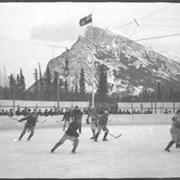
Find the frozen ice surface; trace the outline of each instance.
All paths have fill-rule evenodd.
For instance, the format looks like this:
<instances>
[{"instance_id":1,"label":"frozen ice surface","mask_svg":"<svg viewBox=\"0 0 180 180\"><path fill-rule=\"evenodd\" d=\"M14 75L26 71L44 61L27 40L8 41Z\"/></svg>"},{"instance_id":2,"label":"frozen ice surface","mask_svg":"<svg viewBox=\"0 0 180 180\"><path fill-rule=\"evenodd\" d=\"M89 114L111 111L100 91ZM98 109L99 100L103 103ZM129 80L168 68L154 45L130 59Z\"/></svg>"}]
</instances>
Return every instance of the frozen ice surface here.
<instances>
[{"instance_id":1,"label":"frozen ice surface","mask_svg":"<svg viewBox=\"0 0 180 180\"><path fill-rule=\"evenodd\" d=\"M99 135L98 142L95 142L89 138L92 136L90 125L85 125L85 116L83 122L82 133L79 138L80 142L76 154L71 154L72 146L72 142L67 141L57 149L54 153L50 153L51 149L58 140L60 139L64 132L62 129L63 122L57 123L57 117L48 117L48 121L43 124L37 124L34 135L30 141L27 141L28 134L25 135L21 141L17 141L24 124L15 122L7 118L0 117L0 124L1 128L0 135L0 142L1 146L0 151L0 178L144 178L148 177L153 178L180 177L180 173L179 169L180 165L180 150L173 146L170 153L164 151L164 150L171 138L170 134L171 120L172 115L163 115L159 116L149 115L111 115L109 119L113 119L108 126L111 133L115 135L120 133L124 134L120 138L116 139L109 135L107 142L102 141L103 136L103 132ZM4 131L2 128L4 124Z\"/></svg>"}]
</instances>

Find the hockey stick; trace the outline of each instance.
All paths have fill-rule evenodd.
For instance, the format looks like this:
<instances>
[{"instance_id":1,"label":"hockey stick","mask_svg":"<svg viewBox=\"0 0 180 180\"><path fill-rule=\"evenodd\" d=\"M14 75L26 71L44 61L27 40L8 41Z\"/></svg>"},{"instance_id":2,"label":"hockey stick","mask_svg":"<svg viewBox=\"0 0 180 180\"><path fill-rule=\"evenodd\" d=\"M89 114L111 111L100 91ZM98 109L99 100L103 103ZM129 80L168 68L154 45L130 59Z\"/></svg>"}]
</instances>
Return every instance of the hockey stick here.
<instances>
[{"instance_id":1,"label":"hockey stick","mask_svg":"<svg viewBox=\"0 0 180 180\"><path fill-rule=\"evenodd\" d=\"M61 122L63 120L58 120L60 121L56 120L57 123Z\"/></svg>"},{"instance_id":2,"label":"hockey stick","mask_svg":"<svg viewBox=\"0 0 180 180\"><path fill-rule=\"evenodd\" d=\"M9 118L18 122L19 122L18 119L15 118L11 116L8 116ZM21 122L25 124L25 122L21 121Z\"/></svg>"},{"instance_id":3,"label":"hockey stick","mask_svg":"<svg viewBox=\"0 0 180 180\"><path fill-rule=\"evenodd\" d=\"M37 121L38 123L42 123L42 124L46 122L48 120L46 119L43 121Z\"/></svg>"},{"instance_id":4,"label":"hockey stick","mask_svg":"<svg viewBox=\"0 0 180 180\"><path fill-rule=\"evenodd\" d=\"M16 128L21 128L14 122L10 121ZM16 120L14 121L18 122L18 120L14 118L11 117L11 116L7 116L12 120Z\"/></svg>"},{"instance_id":5,"label":"hockey stick","mask_svg":"<svg viewBox=\"0 0 180 180\"><path fill-rule=\"evenodd\" d=\"M18 119L14 118L10 116L7 116L10 118L18 122L19 122ZM48 120L46 119L43 121L36 121L40 123L44 123ZM21 122L25 124L25 122L21 121Z\"/></svg>"},{"instance_id":6,"label":"hockey stick","mask_svg":"<svg viewBox=\"0 0 180 180\"><path fill-rule=\"evenodd\" d=\"M108 123L112 121L112 119L111 119L107 121L109 122Z\"/></svg>"},{"instance_id":7,"label":"hockey stick","mask_svg":"<svg viewBox=\"0 0 180 180\"><path fill-rule=\"evenodd\" d=\"M11 116L7 116L10 118L17 121L19 120Z\"/></svg>"},{"instance_id":8,"label":"hockey stick","mask_svg":"<svg viewBox=\"0 0 180 180\"><path fill-rule=\"evenodd\" d=\"M110 133L108 133L109 135L117 139L118 138L123 134L119 134L118 136L116 136Z\"/></svg>"}]
</instances>

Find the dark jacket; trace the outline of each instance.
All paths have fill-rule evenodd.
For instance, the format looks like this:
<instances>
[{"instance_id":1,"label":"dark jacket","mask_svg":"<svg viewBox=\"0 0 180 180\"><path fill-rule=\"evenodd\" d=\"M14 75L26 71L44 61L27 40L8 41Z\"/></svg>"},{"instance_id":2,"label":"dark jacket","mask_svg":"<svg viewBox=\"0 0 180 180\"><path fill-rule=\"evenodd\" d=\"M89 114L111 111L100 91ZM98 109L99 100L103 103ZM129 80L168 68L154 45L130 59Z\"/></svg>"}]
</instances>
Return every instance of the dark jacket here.
<instances>
[{"instance_id":1,"label":"dark jacket","mask_svg":"<svg viewBox=\"0 0 180 180\"><path fill-rule=\"evenodd\" d=\"M76 121L72 121L69 126L67 130L65 132L67 135L72 136L78 137L79 135L77 132L78 129L80 134L81 132L81 128L80 124Z\"/></svg>"},{"instance_id":2,"label":"dark jacket","mask_svg":"<svg viewBox=\"0 0 180 180\"><path fill-rule=\"evenodd\" d=\"M69 121L71 117L71 112L70 111L66 111L64 114L62 121L65 120L65 121Z\"/></svg>"},{"instance_id":3,"label":"dark jacket","mask_svg":"<svg viewBox=\"0 0 180 180\"><path fill-rule=\"evenodd\" d=\"M80 109L74 109L72 112L73 121L74 120L82 118L82 114L83 114Z\"/></svg>"},{"instance_id":4,"label":"dark jacket","mask_svg":"<svg viewBox=\"0 0 180 180\"><path fill-rule=\"evenodd\" d=\"M108 119L108 115L110 114L102 114L104 115L100 115L99 118L98 124L102 126L106 126Z\"/></svg>"},{"instance_id":5,"label":"dark jacket","mask_svg":"<svg viewBox=\"0 0 180 180\"><path fill-rule=\"evenodd\" d=\"M19 122L27 120L25 125L30 126L35 126L37 121L37 117L32 117L30 114L30 116L20 119Z\"/></svg>"}]
</instances>

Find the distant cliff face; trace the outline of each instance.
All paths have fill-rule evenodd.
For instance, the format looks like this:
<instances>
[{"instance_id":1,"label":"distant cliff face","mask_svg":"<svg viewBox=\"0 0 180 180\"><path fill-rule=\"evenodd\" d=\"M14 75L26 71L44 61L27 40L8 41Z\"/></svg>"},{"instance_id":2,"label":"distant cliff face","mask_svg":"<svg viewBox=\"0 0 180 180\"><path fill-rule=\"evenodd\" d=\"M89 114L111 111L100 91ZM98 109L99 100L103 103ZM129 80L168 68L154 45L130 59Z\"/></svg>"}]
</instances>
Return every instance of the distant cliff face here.
<instances>
[{"instance_id":1,"label":"distant cliff face","mask_svg":"<svg viewBox=\"0 0 180 180\"><path fill-rule=\"evenodd\" d=\"M86 90L91 91L92 68L92 57L95 65L95 74L94 78L96 85L98 81L99 64L103 64L107 67L109 87L110 87L110 93L115 92L119 92L128 91L132 89L134 93L139 93L143 86L151 90L155 87L157 87L157 82L159 82L167 88L171 87L174 88L180 88L180 64L162 55L152 51L145 47L127 38L108 31L94 26L91 32L91 26L87 26L84 37L79 36L77 41L73 44L69 52L64 52L59 56L49 61L48 66L53 77L54 71L62 69L65 65L65 59L68 58L69 60L70 74L67 80L70 87L75 87L76 82L78 84L81 68L84 68L86 81Z\"/></svg>"}]
</instances>

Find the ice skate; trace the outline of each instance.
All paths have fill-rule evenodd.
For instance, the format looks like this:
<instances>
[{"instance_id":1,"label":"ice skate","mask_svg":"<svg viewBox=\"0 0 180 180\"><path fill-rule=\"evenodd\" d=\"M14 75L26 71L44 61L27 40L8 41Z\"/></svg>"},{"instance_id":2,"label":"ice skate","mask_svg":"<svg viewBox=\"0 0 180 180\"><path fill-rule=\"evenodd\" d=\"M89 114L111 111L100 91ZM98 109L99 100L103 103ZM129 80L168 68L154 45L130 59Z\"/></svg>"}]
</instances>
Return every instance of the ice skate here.
<instances>
[{"instance_id":1,"label":"ice skate","mask_svg":"<svg viewBox=\"0 0 180 180\"><path fill-rule=\"evenodd\" d=\"M96 143L99 135L99 134L100 133L97 133L94 138L94 140Z\"/></svg>"},{"instance_id":2,"label":"ice skate","mask_svg":"<svg viewBox=\"0 0 180 180\"><path fill-rule=\"evenodd\" d=\"M74 154L76 153L75 149L72 149L71 153Z\"/></svg>"},{"instance_id":3,"label":"ice skate","mask_svg":"<svg viewBox=\"0 0 180 180\"><path fill-rule=\"evenodd\" d=\"M52 150L49 152L53 153L54 151L54 149L50 149Z\"/></svg>"},{"instance_id":4,"label":"ice skate","mask_svg":"<svg viewBox=\"0 0 180 180\"><path fill-rule=\"evenodd\" d=\"M170 150L166 148L165 147L164 151L170 152Z\"/></svg>"},{"instance_id":5,"label":"ice skate","mask_svg":"<svg viewBox=\"0 0 180 180\"><path fill-rule=\"evenodd\" d=\"M178 143L176 144L176 148L180 149L178 148L180 148L180 144Z\"/></svg>"},{"instance_id":6,"label":"ice skate","mask_svg":"<svg viewBox=\"0 0 180 180\"><path fill-rule=\"evenodd\" d=\"M107 132L104 134L103 141L108 141L108 139L106 138L108 134Z\"/></svg>"}]
</instances>

